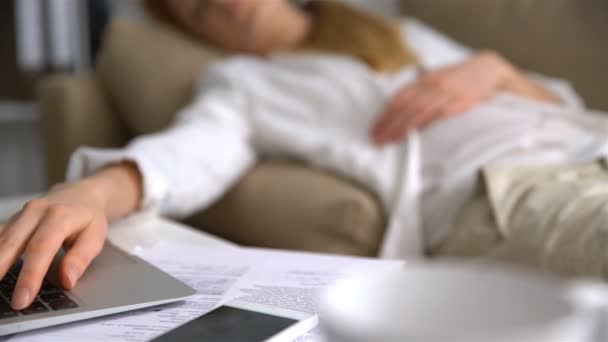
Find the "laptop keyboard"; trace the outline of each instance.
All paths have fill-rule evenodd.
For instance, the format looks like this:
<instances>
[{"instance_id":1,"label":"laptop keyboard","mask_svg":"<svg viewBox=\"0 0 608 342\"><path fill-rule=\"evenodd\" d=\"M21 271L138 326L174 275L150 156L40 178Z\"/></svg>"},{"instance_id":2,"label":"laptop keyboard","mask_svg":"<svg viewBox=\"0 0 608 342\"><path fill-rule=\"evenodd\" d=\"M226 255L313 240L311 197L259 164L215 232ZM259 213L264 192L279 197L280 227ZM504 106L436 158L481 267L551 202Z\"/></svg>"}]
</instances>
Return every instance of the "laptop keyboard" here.
<instances>
[{"instance_id":1,"label":"laptop keyboard","mask_svg":"<svg viewBox=\"0 0 608 342\"><path fill-rule=\"evenodd\" d=\"M70 299L62 289L52 284L46 279L44 280L39 293L32 305L24 310L18 311L13 310L10 305L10 301L17 278L23 262L19 259L0 282L0 319L13 318L19 316L23 316L67 309L77 308L78 306L74 301Z\"/></svg>"}]
</instances>

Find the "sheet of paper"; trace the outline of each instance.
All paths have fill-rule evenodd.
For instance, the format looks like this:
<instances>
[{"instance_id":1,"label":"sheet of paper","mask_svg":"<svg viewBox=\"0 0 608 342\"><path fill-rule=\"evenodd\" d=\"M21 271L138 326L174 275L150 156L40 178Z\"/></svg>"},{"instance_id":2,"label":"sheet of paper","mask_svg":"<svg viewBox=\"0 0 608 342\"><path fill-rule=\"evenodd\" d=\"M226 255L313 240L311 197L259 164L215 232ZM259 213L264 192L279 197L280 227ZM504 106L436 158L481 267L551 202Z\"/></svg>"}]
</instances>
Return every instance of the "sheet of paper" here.
<instances>
[{"instance_id":1,"label":"sheet of paper","mask_svg":"<svg viewBox=\"0 0 608 342\"><path fill-rule=\"evenodd\" d=\"M196 289L198 294L183 302L95 319L13 336L9 341L146 341L193 319L230 300L239 299L315 314L319 289L343 275L364 272L389 272L401 270L405 262L337 256L247 248L200 248L167 242L163 242L152 248L136 250L136 254ZM302 342L317 340L317 333L313 331L297 340Z\"/></svg>"}]
</instances>

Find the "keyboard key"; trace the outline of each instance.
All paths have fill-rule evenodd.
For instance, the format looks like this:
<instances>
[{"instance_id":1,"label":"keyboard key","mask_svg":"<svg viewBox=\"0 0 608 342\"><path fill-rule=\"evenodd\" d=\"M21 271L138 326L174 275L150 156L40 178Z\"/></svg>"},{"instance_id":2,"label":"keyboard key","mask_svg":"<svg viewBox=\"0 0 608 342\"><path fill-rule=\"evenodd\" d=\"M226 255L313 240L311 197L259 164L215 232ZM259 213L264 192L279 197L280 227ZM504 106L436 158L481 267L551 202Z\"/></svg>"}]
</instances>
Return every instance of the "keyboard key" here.
<instances>
[{"instance_id":1,"label":"keyboard key","mask_svg":"<svg viewBox=\"0 0 608 342\"><path fill-rule=\"evenodd\" d=\"M0 291L7 289L11 289L14 288L14 284L10 283L11 282L6 282L2 281L1 283L0 281Z\"/></svg>"},{"instance_id":2,"label":"keyboard key","mask_svg":"<svg viewBox=\"0 0 608 342\"><path fill-rule=\"evenodd\" d=\"M0 319L10 318L18 316L18 315L17 311L14 311L8 302L7 302L0 298Z\"/></svg>"},{"instance_id":3,"label":"keyboard key","mask_svg":"<svg viewBox=\"0 0 608 342\"><path fill-rule=\"evenodd\" d=\"M10 285L15 285L17 278L13 275L11 273L7 273L1 281L0 283Z\"/></svg>"},{"instance_id":4,"label":"keyboard key","mask_svg":"<svg viewBox=\"0 0 608 342\"><path fill-rule=\"evenodd\" d=\"M38 300L36 300L31 306L21 311L22 315L27 315L39 313L48 312L49 310L43 303Z\"/></svg>"},{"instance_id":5,"label":"keyboard key","mask_svg":"<svg viewBox=\"0 0 608 342\"><path fill-rule=\"evenodd\" d=\"M76 308L79 306L73 301L67 297L65 297L65 298L53 301L49 303L49 306L54 310L59 310Z\"/></svg>"},{"instance_id":6,"label":"keyboard key","mask_svg":"<svg viewBox=\"0 0 608 342\"><path fill-rule=\"evenodd\" d=\"M14 263L12 267L10 268L9 272L15 275L17 275L19 274L22 267L23 263L21 259L18 260L18 261Z\"/></svg>"},{"instance_id":7,"label":"keyboard key","mask_svg":"<svg viewBox=\"0 0 608 342\"><path fill-rule=\"evenodd\" d=\"M15 288L11 285L10 287L4 288L0 288L0 294L1 294L8 299L12 298L13 293L14 289Z\"/></svg>"},{"instance_id":8,"label":"keyboard key","mask_svg":"<svg viewBox=\"0 0 608 342\"><path fill-rule=\"evenodd\" d=\"M12 275L8 274L7 274L4 279L0 282L0 294L4 295L5 297L10 298L12 295L13 291L16 281Z\"/></svg>"},{"instance_id":9,"label":"keyboard key","mask_svg":"<svg viewBox=\"0 0 608 342\"><path fill-rule=\"evenodd\" d=\"M62 292L52 292L54 293L50 293L40 294L39 298L43 301L47 303L53 302L54 301L63 299L68 297Z\"/></svg>"},{"instance_id":10,"label":"keyboard key","mask_svg":"<svg viewBox=\"0 0 608 342\"><path fill-rule=\"evenodd\" d=\"M10 311L6 310L8 311L0 311L0 320L3 319L11 318L19 316L17 315L19 314L15 311Z\"/></svg>"},{"instance_id":11,"label":"keyboard key","mask_svg":"<svg viewBox=\"0 0 608 342\"><path fill-rule=\"evenodd\" d=\"M47 280L45 279L41 287L40 294L45 294L57 292L62 292L64 291L60 288L51 283Z\"/></svg>"}]
</instances>

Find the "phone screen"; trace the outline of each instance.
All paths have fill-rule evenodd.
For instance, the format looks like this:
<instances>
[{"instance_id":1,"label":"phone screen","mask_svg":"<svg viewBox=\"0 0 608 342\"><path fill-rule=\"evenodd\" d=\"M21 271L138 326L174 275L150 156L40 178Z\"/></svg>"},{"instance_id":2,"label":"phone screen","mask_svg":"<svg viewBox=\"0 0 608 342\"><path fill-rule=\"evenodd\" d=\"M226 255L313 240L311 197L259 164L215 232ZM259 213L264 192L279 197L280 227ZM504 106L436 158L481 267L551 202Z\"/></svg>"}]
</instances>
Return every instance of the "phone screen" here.
<instances>
[{"instance_id":1,"label":"phone screen","mask_svg":"<svg viewBox=\"0 0 608 342\"><path fill-rule=\"evenodd\" d=\"M200 341L213 342L217 341L226 342L258 342L269 338L298 322L297 320L226 306L222 306L163 335L153 340L157 342L170 341Z\"/></svg>"}]
</instances>

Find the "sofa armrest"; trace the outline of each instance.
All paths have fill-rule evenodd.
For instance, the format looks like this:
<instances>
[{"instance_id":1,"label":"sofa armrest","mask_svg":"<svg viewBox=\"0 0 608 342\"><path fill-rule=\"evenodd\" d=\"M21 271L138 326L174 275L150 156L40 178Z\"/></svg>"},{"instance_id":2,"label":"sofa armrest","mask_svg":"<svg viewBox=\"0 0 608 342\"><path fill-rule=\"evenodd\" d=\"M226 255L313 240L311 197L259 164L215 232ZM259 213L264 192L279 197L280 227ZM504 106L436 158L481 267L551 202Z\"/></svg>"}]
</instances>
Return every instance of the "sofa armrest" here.
<instances>
[{"instance_id":1,"label":"sofa armrest","mask_svg":"<svg viewBox=\"0 0 608 342\"><path fill-rule=\"evenodd\" d=\"M87 77L77 77L65 75L52 75L40 81L37 91L37 96L41 114L42 135L47 173L47 184L51 185L64 180L67 166L71 154L79 147L83 145L97 147L119 147L127 142L129 135L124 125L111 107L96 79Z\"/></svg>"},{"instance_id":2,"label":"sofa armrest","mask_svg":"<svg viewBox=\"0 0 608 342\"><path fill-rule=\"evenodd\" d=\"M356 184L335 176L328 172L297 163L270 161L266 161L259 164L244 176L219 202L204 212L193 217L188 223L200 227L213 234L241 244L264 247L341 254L368 256L376 256L384 233L385 225L385 216L381 205L373 195Z\"/></svg>"}]
</instances>

